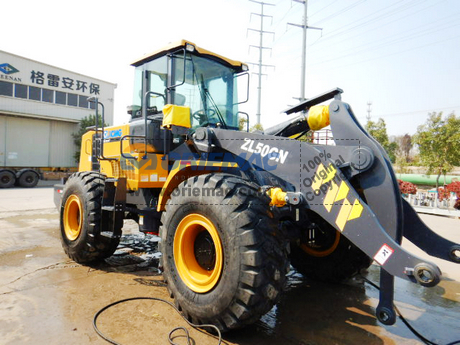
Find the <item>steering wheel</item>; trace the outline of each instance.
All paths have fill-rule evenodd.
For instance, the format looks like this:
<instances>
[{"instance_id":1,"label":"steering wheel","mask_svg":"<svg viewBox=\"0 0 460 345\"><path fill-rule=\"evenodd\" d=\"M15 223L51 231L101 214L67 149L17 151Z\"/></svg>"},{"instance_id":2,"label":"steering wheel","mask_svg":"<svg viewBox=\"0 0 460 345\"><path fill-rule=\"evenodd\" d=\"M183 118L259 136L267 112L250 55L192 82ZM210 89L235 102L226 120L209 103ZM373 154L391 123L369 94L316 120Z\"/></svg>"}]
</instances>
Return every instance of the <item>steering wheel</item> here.
<instances>
[{"instance_id":1,"label":"steering wheel","mask_svg":"<svg viewBox=\"0 0 460 345\"><path fill-rule=\"evenodd\" d=\"M212 116L213 116L217 113L216 112L214 109L210 109L204 110L206 109L200 109L192 114L192 117L201 123L205 121L207 117Z\"/></svg>"}]
</instances>

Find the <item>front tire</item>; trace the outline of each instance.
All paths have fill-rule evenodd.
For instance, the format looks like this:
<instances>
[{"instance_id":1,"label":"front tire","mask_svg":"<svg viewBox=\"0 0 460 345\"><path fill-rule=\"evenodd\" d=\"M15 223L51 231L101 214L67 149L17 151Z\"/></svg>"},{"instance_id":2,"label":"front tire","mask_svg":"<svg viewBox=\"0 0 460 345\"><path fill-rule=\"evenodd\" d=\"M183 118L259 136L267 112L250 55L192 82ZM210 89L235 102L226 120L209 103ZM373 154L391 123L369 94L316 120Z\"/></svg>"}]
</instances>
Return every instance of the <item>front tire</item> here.
<instances>
[{"instance_id":1,"label":"front tire","mask_svg":"<svg viewBox=\"0 0 460 345\"><path fill-rule=\"evenodd\" d=\"M98 261L106 258L112 255L116 249L119 243L121 235L121 227L112 232L104 230L101 223L102 213L101 205L104 188L105 177L95 172L79 172L70 176L65 185L61 205L60 217L61 231L61 240L62 246L65 252L70 258L79 263L89 263Z\"/></svg>"},{"instance_id":2,"label":"front tire","mask_svg":"<svg viewBox=\"0 0 460 345\"><path fill-rule=\"evenodd\" d=\"M209 174L191 178L183 183L172 193L162 217L162 226L160 230L164 278L168 285L168 289L178 307L192 322L202 324L213 324L223 331L238 328L254 322L271 309L276 302L284 285L289 265L287 258L286 241L281 235L268 207L269 199L263 195L258 195L256 186L235 176L222 174Z\"/></svg>"}]
</instances>

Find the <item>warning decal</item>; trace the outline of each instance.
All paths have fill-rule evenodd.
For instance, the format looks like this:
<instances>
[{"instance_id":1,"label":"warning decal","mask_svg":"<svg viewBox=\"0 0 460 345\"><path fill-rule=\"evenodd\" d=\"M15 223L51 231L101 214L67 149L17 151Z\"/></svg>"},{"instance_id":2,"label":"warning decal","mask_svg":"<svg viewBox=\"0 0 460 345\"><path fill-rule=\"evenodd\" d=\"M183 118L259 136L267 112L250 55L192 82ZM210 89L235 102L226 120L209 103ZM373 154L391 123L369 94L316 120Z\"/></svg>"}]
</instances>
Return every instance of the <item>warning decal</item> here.
<instances>
[{"instance_id":1,"label":"warning decal","mask_svg":"<svg viewBox=\"0 0 460 345\"><path fill-rule=\"evenodd\" d=\"M379 264L383 266L388 259L393 254L394 250L386 244L384 244L377 253L374 257L374 260Z\"/></svg>"}]
</instances>

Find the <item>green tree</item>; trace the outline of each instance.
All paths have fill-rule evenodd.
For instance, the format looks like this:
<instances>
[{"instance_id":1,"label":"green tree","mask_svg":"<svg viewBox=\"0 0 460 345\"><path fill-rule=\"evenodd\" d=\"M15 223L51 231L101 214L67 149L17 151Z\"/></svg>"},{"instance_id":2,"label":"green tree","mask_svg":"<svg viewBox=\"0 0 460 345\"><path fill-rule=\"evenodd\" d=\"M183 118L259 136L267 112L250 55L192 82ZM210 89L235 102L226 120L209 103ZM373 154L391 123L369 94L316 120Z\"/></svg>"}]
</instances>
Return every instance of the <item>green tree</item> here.
<instances>
[{"instance_id":1,"label":"green tree","mask_svg":"<svg viewBox=\"0 0 460 345\"><path fill-rule=\"evenodd\" d=\"M239 130L242 131L246 131L248 127L248 119L245 117L239 117ZM260 131L264 131L262 124L257 124L257 123L255 124L249 128L249 132Z\"/></svg>"},{"instance_id":2,"label":"green tree","mask_svg":"<svg viewBox=\"0 0 460 345\"><path fill-rule=\"evenodd\" d=\"M238 127L239 125L239 130L242 131L246 131L247 129L247 125L248 119L245 117L240 116L238 122L239 120Z\"/></svg>"},{"instance_id":3,"label":"green tree","mask_svg":"<svg viewBox=\"0 0 460 345\"><path fill-rule=\"evenodd\" d=\"M396 156L395 165L399 173L409 173L412 171L408 168L410 159L410 152L413 146L412 138L407 132L404 136L396 136L395 141L398 145L398 149L396 151Z\"/></svg>"},{"instance_id":4,"label":"green tree","mask_svg":"<svg viewBox=\"0 0 460 345\"><path fill-rule=\"evenodd\" d=\"M385 150L390 158L391 162L396 162L396 152L398 148L398 144L395 142L390 142L387 132L386 125L385 121L381 118L376 122L368 121L365 127L367 132L375 139L376 139Z\"/></svg>"},{"instance_id":5,"label":"green tree","mask_svg":"<svg viewBox=\"0 0 460 345\"><path fill-rule=\"evenodd\" d=\"M261 125L263 124L257 123L253 125L249 130L250 132L261 131L263 132L264 130L263 126Z\"/></svg>"},{"instance_id":6,"label":"green tree","mask_svg":"<svg viewBox=\"0 0 460 345\"><path fill-rule=\"evenodd\" d=\"M398 154L396 157L396 160L394 164L398 173L406 174L411 173L411 169L407 166L409 166L409 164L403 155Z\"/></svg>"},{"instance_id":7,"label":"green tree","mask_svg":"<svg viewBox=\"0 0 460 345\"><path fill-rule=\"evenodd\" d=\"M428 118L426 123L418 127L417 132L413 139L419 148L419 154L422 165L427 168L427 174L436 174L437 178L436 187L439 188L439 179L442 173L443 175L452 170L454 166L460 164L460 119L453 112L443 120L442 112L438 113L434 112L428 114Z\"/></svg>"},{"instance_id":8,"label":"green tree","mask_svg":"<svg viewBox=\"0 0 460 345\"><path fill-rule=\"evenodd\" d=\"M410 158L410 152L413 146L412 137L408 134L407 133L403 136L397 136L396 140L398 144L398 156L400 156L405 159L406 162L409 162Z\"/></svg>"},{"instance_id":9,"label":"green tree","mask_svg":"<svg viewBox=\"0 0 460 345\"><path fill-rule=\"evenodd\" d=\"M90 127L95 126L96 122L95 119L96 119L95 115L91 114L80 120L80 124L78 131L72 134L73 139L75 146L76 144L77 149L74 155L75 162L79 163L80 155L82 138L83 134L87 132L88 127ZM100 127L102 123L101 117L102 116L98 115L98 121ZM108 124L104 124L105 127Z\"/></svg>"}]
</instances>

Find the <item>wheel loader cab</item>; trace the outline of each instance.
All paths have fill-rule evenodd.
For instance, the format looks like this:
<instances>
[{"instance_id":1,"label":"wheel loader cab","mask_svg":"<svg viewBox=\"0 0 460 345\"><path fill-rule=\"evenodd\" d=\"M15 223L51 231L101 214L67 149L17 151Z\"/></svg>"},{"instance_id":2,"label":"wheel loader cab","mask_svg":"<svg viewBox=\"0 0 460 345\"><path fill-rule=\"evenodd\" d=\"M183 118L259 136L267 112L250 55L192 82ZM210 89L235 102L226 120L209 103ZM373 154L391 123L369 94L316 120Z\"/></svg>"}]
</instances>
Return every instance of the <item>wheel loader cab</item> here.
<instances>
[{"instance_id":1,"label":"wheel loader cab","mask_svg":"<svg viewBox=\"0 0 460 345\"><path fill-rule=\"evenodd\" d=\"M149 55L133 63L135 67L135 75L133 104L129 112L133 119L162 113L163 108L168 104L187 107L190 109L190 123L192 130L201 127L219 127L229 129L238 130L238 99L237 84L238 76L248 69L246 65L220 56L200 48L187 41L181 41L162 50Z\"/></svg>"}]
</instances>

